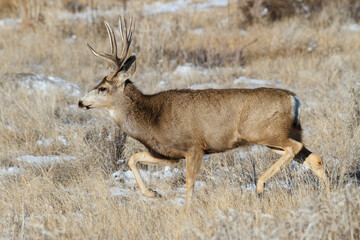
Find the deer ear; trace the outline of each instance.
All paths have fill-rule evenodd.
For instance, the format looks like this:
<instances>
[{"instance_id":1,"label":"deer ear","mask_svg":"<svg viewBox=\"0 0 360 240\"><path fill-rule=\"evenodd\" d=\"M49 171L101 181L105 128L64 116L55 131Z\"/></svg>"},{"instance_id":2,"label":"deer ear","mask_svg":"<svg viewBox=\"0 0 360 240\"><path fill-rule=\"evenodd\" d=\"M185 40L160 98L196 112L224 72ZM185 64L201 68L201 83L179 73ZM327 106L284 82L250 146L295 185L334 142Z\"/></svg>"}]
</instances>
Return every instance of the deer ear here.
<instances>
[{"instance_id":1,"label":"deer ear","mask_svg":"<svg viewBox=\"0 0 360 240\"><path fill-rule=\"evenodd\" d=\"M116 77L116 82L117 80L120 84L121 83L128 79L132 77L136 70L136 59L135 55L131 55L131 56L127 58L120 70Z\"/></svg>"}]
</instances>

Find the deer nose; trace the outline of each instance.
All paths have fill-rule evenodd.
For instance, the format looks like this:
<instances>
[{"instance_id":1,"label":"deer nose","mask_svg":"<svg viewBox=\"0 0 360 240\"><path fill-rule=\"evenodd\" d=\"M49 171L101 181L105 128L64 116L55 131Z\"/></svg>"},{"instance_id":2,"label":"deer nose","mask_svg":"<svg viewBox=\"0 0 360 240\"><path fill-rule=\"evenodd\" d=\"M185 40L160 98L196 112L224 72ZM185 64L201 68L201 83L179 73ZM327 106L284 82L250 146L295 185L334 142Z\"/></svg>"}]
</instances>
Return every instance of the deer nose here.
<instances>
[{"instance_id":1,"label":"deer nose","mask_svg":"<svg viewBox=\"0 0 360 240\"><path fill-rule=\"evenodd\" d=\"M80 100L79 99L78 106L79 108L83 108L84 106L82 101Z\"/></svg>"}]
</instances>

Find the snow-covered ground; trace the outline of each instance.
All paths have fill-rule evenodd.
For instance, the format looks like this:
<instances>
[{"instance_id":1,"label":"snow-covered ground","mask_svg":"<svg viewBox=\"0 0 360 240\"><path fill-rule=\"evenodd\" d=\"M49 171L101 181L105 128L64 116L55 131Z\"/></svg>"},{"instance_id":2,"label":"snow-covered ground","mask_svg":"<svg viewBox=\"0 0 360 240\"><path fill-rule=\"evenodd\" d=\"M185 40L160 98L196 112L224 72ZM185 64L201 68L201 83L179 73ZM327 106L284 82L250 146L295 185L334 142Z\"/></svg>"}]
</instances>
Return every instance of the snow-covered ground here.
<instances>
[{"instance_id":1,"label":"snow-covered ground","mask_svg":"<svg viewBox=\"0 0 360 240\"><path fill-rule=\"evenodd\" d=\"M348 24L344 24L342 27L342 30L348 31L359 32L360 30L360 25L357 23L346 23Z\"/></svg>"},{"instance_id":2,"label":"snow-covered ground","mask_svg":"<svg viewBox=\"0 0 360 240\"><path fill-rule=\"evenodd\" d=\"M244 76L241 76L234 80L234 84L240 84L244 85L248 88L252 88L267 87L278 87L283 88L290 89L289 87L283 84L282 84L278 81L274 81L258 79L248 78Z\"/></svg>"},{"instance_id":3,"label":"snow-covered ground","mask_svg":"<svg viewBox=\"0 0 360 240\"><path fill-rule=\"evenodd\" d=\"M54 139L50 139L42 138L44 139L37 140L37 145L44 147L48 147L56 143L56 140ZM70 145L69 144L65 137L61 135L59 135L57 139L57 141L59 141L62 145L66 147Z\"/></svg>"},{"instance_id":4,"label":"snow-covered ground","mask_svg":"<svg viewBox=\"0 0 360 240\"><path fill-rule=\"evenodd\" d=\"M141 5L140 9L130 8L127 9L127 13L138 10L139 11L146 15L151 15L167 13L173 13L177 12L181 10L186 10L205 11L211 8L216 7L226 7L229 3L235 0L208 0L201 3L197 3L196 1L188 0L177 0L169 2L158 2L156 1L150 4ZM116 7L109 9L91 9L88 7L82 11L74 13L67 11L46 12L42 13L46 16L56 17L60 21L69 21L76 22L78 21L91 23L97 18L108 18L112 16L120 16L124 14L124 9L120 7ZM20 24L23 20L16 18L17 19L8 18L6 19L0 19L0 29L7 30L14 30L18 29Z\"/></svg>"},{"instance_id":5,"label":"snow-covered ground","mask_svg":"<svg viewBox=\"0 0 360 240\"><path fill-rule=\"evenodd\" d=\"M175 81L179 81L181 79L193 78L197 76L202 76L213 75L217 73L215 72L221 69L210 69L197 66L191 63L185 63L187 64L177 66L173 72L167 72L162 74L161 78L167 80L165 81L163 80L159 82L159 87L165 88L168 87L167 82ZM283 88L291 90L290 86L283 84L276 80L269 80L250 78L243 76L239 76L238 78L234 79L233 84L234 87L258 88L261 87L276 87ZM212 88L213 89L217 89L224 88L224 86L218 84L213 82L208 82L204 83L198 83L187 86L191 89L195 90Z\"/></svg>"},{"instance_id":6,"label":"snow-covered ground","mask_svg":"<svg viewBox=\"0 0 360 240\"><path fill-rule=\"evenodd\" d=\"M7 168L0 168L0 177L5 176L15 175L20 173L21 172L19 167L11 167Z\"/></svg>"},{"instance_id":7,"label":"snow-covered ground","mask_svg":"<svg viewBox=\"0 0 360 240\"><path fill-rule=\"evenodd\" d=\"M149 15L163 13L173 13L183 9L190 10L195 10L204 11L209 8L216 7L224 7L228 5L229 1L227 0L209 0L202 3L193 3L193 1L189 0L176 0L178 1L166 2L155 2L151 4L148 4L144 6L144 12Z\"/></svg>"},{"instance_id":8,"label":"snow-covered ground","mask_svg":"<svg viewBox=\"0 0 360 240\"><path fill-rule=\"evenodd\" d=\"M3 29L3 30L7 30L17 29L19 28L19 24L23 21L21 19L15 18L17 19L8 18L6 19L0 19L0 30Z\"/></svg>"},{"instance_id":9,"label":"snow-covered ground","mask_svg":"<svg viewBox=\"0 0 360 240\"><path fill-rule=\"evenodd\" d=\"M74 156L43 156L23 155L25 156L20 156L16 158L16 162L17 161L19 166L12 167L8 167L8 168L4 167L0 168L0 178L6 176L11 176L21 174L28 166L26 165L29 165L33 167L41 166L41 167L54 164L60 164L65 162L66 161L72 161L76 159L76 157Z\"/></svg>"},{"instance_id":10,"label":"snow-covered ground","mask_svg":"<svg viewBox=\"0 0 360 240\"><path fill-rule=\"evenodd\" d=\"M34 166L43 165L48 165L58 163L62 163L65 161L69 161L74 160L77 158L74 156L40 156L27 155L23 156L20 156L15 159L21 163L26 163L30 164Z\"/></svg>"},{"instance_id":11,"label":"snow-covered ground","mask_svg":"<svg viewBox=\"0 0 360 240\"><path fill-rule=\"evenodd\" d=\"M32 73L20 73L13 76L21 87L26 88L33 92L39 92L43 94L52 94L56 92L62 91L65 95L75 97L77 98L83 96L83 90L77 85L73 83L66 81L59 77L49 75Z\"/></svg>"},{"instance_id":12,"label":"snow-covered ground","mask_svg":"<svg viewBox=\"0 0 360 240\"><path fill-rule=\"evenodd\" d=\"M65 95L78 98L85 94L80 87L59 77L49 75L32 73L21 73L14 76L20 86L27 89L31 92L46 94L62 91ZM172 13L182 10L188 10L205 11L214 7L226 7L232 0L209 0L199 3L189 0L177 0L169 2L154 2L150 4L143 5L143 14L148 15ZM21 173L29 166L43 166L62 163L76 160L76 156L40 156L26 155L15 158L20 165L16 167L0 168L0 177L16 175ZM112 195L116 197L127 197L133 194L141 195L139 191L133 174L131 170L114 172L111 177L112 186L109 186L109 190ZM82 21L92 23L95 17L102 17L119 16L123 14L123 9L119 8L104 10L95 10L87 9L81 12L76 13L64 12L56 12L56 18L65 21ZM199 76L214 74L216 70L196 66L190 63L177 66L173 72L164 73L161 78L171 81L176 81L182 78L192 78L194 75ZM180 178L184 178L185 174L182 169L166 167L162 170L156 171L140 170L140 174L145 182L159 182L175 180ZM289 87L284 85L277 81L251 78L240 76L233 81L235 86L252 88L263 87L281 87L289 89ZM37 145L44 147L48 147L59 141L66 148L69 144L64 136L60 135L55 139L51 139L45 138L37 140ZM0 29L18 29L21 19L0 19ZM258 146L253 146L247 151L240 151L234 155L235 159L240 161L250 155L264 150ZM181 187L173 190L176 197L170 200L177 204L184 205L186 189ZM188 88L193 89L221 88L220 84L212 82L191 84ZM344 25L343 30L359 31L360 27L356 24ZM239 187L246 190L255 192L257 186L253 183ZM159 82L159 88L168 88L167 82L163 80ZM205 183L198 180L195 185L197 189L204 187ZM11 126L5 125L0 122L0 126L11 131L15 131ZM193 30L195 34L202 34L206 31L201 28ZM311 51L318 45L310 41L308 50ZM68 107L72 111L78 111L77 105L72 105ZM163 191L159 190L159 193L165 195L170 194L170 191ZM68 42L76 40L76 35L72 35ZM280 183L280 187L288 188L287 183ZM291 167L295 168L299 165L292 162ZM111 140L111 134L106 138ZM204 156L205 161L210 157ZM244 30L243 34L248 34Z\"/></svg>"}]
</instances>

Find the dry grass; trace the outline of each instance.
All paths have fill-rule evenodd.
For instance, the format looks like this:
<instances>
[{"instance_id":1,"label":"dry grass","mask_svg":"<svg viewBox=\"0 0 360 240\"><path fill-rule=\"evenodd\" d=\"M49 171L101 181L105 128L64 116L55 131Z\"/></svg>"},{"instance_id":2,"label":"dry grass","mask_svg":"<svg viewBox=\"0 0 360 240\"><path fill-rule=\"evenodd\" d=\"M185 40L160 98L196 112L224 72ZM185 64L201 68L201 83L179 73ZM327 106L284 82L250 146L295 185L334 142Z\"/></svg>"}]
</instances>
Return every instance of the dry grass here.
<instances>
[{"instance_id":1,"label":"dry grass","mask_svg":"<svg viewBox=\"0 0 360 240\"><path fill-rule=\"evenodd\" d=\"M18 174L0 176L0 238L13 239L221 239L359 239L360 233L360 106L359 62L360 56L360 32L346 30L343 26L355 19L349 14L343 14L329 5L310 18L299 15L271 23L257 22L246 26L246 32L239 28L238 7L231 1L233 7L209 9L204 11L182 9L172 14L145 15L143 11L143 4L138 1L128 2L126 11L137 16L135 38L132 48L138 58L137 74L133 80L143 92L152 93L171 88L184 88L194 84L215 83L222 87L248 87L232 82L240 76L267 80L272 87L278 84L297 93L302 102L302 117L305 145L323 157L332 186L331 193L322 192L313 174L297 165L290 166L270 180L265 194L259 198L252 188L256 179L279 157L265 149L238 149L225 153L212 155L204 161L198 179L203 183L196 187L191 211L186 213L175 200L185 196L176 190L184 187L184 162L178 165L182 172L174 178L149 179L148 185L164 192L164 198L152 200L142 197L135 185L113 180L111 174L118 170L125 171L129 169L125 163L115 164L118 159L127 159L131 154L144 148L134 140L123 136L104 110L80 111L76 107L77 98L60 89L45 93L24 88L19 73L32 73L58 76L87 90L94 86L96 81L106 74L107 65L95 59L86 48L86 41L101 50L108 46L101 10L123 5L107 1L107 7L94 7L92 22L57 18L57 13L72 11L55 1L47 1L34 16L42 16L41 20L31 19L32 27L0 30L0 169L19 166L22 172ZM20 162L17 158L24 155L64 155L75 156L76 160L40 166ZM176 74L176 67L190 62L196 66L190 74ZM25 13L10 6L13 15L28 20ZM111 188L127 190L127 196L112 195ZM55 139L50 146L38 145L38 140ZM118 16L109 14L105 17L109 22L116 23ZM160 167L144 168L152 172L165 170ZM37 10L41 0L28 6ZM239 158L239 153L249 151L251 153ZM97 1L80 1L86 5ZM243 47L256 39L256 43ZM68 143L63 145L62 138Z\"/></svg>"}]
</instances>

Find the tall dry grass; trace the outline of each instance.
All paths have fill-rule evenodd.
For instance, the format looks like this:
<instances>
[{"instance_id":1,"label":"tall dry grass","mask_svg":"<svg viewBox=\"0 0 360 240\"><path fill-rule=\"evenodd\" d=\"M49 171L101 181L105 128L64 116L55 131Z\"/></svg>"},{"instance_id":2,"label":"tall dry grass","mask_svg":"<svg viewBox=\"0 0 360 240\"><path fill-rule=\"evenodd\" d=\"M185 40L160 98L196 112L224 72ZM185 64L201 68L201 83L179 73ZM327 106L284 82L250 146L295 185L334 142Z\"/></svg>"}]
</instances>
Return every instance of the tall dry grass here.
<instances>
[{"instance_id":1,"label":"tall dry grass","mask_svg":"<svg viewBox=\"0 0 360 240\"><path fill-rule=\"evenodd\" d=\"M113 180L111 174L117 170L128 171L127 163L116 163L120 158L126 160L131 154L142 150L143 146L133 139L124 137L104 110L81 111L76 108L77 98L60 89L45 93L24 88L20 73L32 73L58 76L87 90L93 87L98 79L107 74L107 65L92 56L85 45L87 41L97 49L107 51L108 42L102 16L95 11L91 22L76 20L58 20L56 13L68 10L62 5L51 5L52 1L40 9L41 21L33 21L32 27L0 31L0 168L20 167L20 174L0 176L0 237L7 239L187 239L359 239L360 231L359 157L360 151L359 67L360 50L359 33L343 27L354 19L350 15L338 13L336 8L323 8L311 18L297 15L271 23L255 22L246 26L246 31L240 29L236 1L228 8L215 8L204 12L184 9L172 14L146 15L139 1L128 2L127 11L137 17L135 36L132 48L137 55L138 67L133 81L143 92L152 93L171 88L184 88L194 84L215 83L224 87L247 87L246 83L235 85L233 80L241 76L268 80L272 86L280 85L297 93L302 103L302 118L305 145L323 157L332 187L330 194L323 191L312 173L296 164L290 166L270 180L265 194L260 197L255 194L254 182L279 157L262 147L255 151L248 147L210 156L204 159L198 179L201 183L196 187L191 211L185 212L177 200L184 197L184 161L177 166L183 172L175 178L150 179L147 185L164 193L164 198L151 200L141 196L136 186ZM40 166L20 162L17 158L26 155L46 156L51 155L64 155L75 156L76 160ZM176 74L176 67L191 62L198 70L186 75ZM127 190L127 196L112 195L111 188ZM55 139L50 146L38 145L37 140ZM161 167L143 167L150 172L163 171ZM114 24L119 16L109 15L105 19ZM26 19L21 10L15 10L14 15ZM64 145L59 136L64 137L69 145ZM110 2L108 7L118 6ZM195 29L203 29L199 35ZM248 150L250 154L240 155Z\"/></svg>"}]
</instances>

